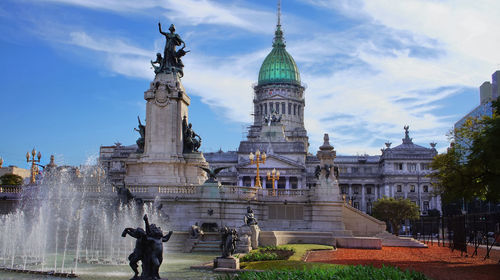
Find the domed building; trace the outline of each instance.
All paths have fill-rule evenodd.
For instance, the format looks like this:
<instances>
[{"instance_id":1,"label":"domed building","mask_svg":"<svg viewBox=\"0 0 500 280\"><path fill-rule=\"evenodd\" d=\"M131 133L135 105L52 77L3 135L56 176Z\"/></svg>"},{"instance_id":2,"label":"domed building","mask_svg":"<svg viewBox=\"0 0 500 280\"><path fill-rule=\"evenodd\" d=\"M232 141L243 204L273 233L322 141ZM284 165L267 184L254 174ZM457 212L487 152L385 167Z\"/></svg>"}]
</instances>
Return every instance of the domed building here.
<instances>
[{"instance_id":1,"label":"domed building","mask_svg":"<svg viewBox=\"0 0 500 280\"><path fill-rule=\"evenodd\" d=\"M253 122L249 128L246 140L240 142L238 151L202 153L211 168L228 167L219 173L217 178L222 185L255 188L263 188L259 193L264 196L271 195L273 185L266 175L279 170L279 177L275 176L276 200L283 205L282 197L292 197L302 200L301 204L288 203L285 208L271 205L268 212L269 221L277 222L276 228L286 228L301 227L300 222L307 215L312 215L306 207L310 200L309 191L314 192L319 183L316 170L320 163L318 157L309 151L308 135L304 125L305 87L301 81L299 69L293 57L287 50L278 11L278 20L271 50L262 63L258 75L258 80L254 87L253 110ZM423 215L432 209L442 210L439 196L433 196L430 178L425 175L430 173L429 164L437 153L432 142L429 148L414 144L409 136L409 127L405 127L405 135L401 145L391 148L388 142L380 155L358 155L354 156L338 155L335 159L335 173L343 199L354 207L369 214L374 201L384 196L408 198L419 206ZM127 185L124 179L127 173L138 160L134 156L137 149L137 145L125 146L118 144L111 146L101 146L99 162L106 170L110 182L115 185ZM261 158L257 166L256 159L259 152ZM265 152L266 160L261 159Z\"/></svg>"},{"instance_id":2,"label":"domed building","mask_svg":"<svg viewBox=\"0 0 500 280\"><path fill-rule=\"evenodd\" d=\"M277 169L281 174L275 186L279 193L290 194L301 190L314 188L319 182L314 173L319 163L319 159L308 151L309 146L307 132L304 126L305 88L301 82L299 68L293 58L287 51L279 16L271 51L261 65L257 83L254 87L253 111L253 123L249 128L246 141L241 141L237 151L205 153L205 157L212 167L231 166L217 176L222 184L255 187L259 182L264 189L272 190L272 184L267 178L266 174ZM429 164L437 153L433 143L427 148L414 144L409 136L409 128L405 126L405 137L399 146L390 149L390 142L380 155L337 156L335 162L341 194L353 207L370 214L373 202L384 196L408 198L420 206L422 214L426 215L428 210L433 209L441 210L441 202L439 197L433 196L430 179L426 175L430 173ZM249 158L250 153L254 154L258 151L266 154L267 160L259 165L260 182L256 181L257 171L256 164L252 164Z\"/></svg>"}]
</instances>

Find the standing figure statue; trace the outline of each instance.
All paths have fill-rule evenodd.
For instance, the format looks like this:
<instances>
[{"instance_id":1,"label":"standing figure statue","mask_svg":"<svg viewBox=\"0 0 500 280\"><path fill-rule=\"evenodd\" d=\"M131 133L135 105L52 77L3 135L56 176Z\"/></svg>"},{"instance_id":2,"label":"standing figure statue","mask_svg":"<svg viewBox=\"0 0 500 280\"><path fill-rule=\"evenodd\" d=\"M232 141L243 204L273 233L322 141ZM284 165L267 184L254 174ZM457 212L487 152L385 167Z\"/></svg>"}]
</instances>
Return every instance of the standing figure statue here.
<instances>
[{"instance_id":1,"label":"standing figure statue","mask_svg":"<svg viewBox=\"0 0 500 280\"><path fill-rule=\"evenodd\" d=\"M162 230L154 224L149 225L147 214L143 217L145 224L145 231L141 228L134 229L132 228L127 228L122 232L122 237L124 237L128 234L137 239L135 248L133 252L129 257L130 265L134 273L134 277L131 279L155 280L160 279L159 272L159 268L163 260L163 242L167 242L170 238L173 232L171 231L166 235L164 237ZM137 263L140 259L142 263L142 272L140 277L138 277Z\"/></svg>"},{"instance_id":2,"label":"standing figure statue","mask_svg":"<svg viewBox=\"0 0 500 280\"><path fill-rule=\"evenodd\" d=\"M183 152L186 153L190 153L197 152L201 145L201 137L193 131L191 122L188 125L186 116L184 116L182 125L183 129Z\"/></svg>"},{"instance_id":3,"label":"standing figure statue","mask_svg":"<svg viewBox=\"0 0 500 280\"><path fill-rule=\"evenodd\" d=\"M160 66L160 70L157 72L174 73L179 72L182 78L183 74L183 68L184 66L180 58L190 51L185 51L185 43L178 34L175 33L175 27L172 23L169 28L170 33L163 32L161 27L161 23L158 23L160 33L165 36L166 41L165 45L163 58L163 62ZM180 46L182 45L181 49L176 50L176 47Z\"/></svg>"},{"instance_id":4,"label":"standing figure statue","mask_svg":"<svg viewBox=\"0 0 500 280\"><path fill-rule=\"evenodd\" d=\"M138 146L137 152L139 153L143 153L144 151L145 142L146 126L142 124L140 119L138 115L137 120L138 118L138 128L134 128L135 131L139 132L140 136L136 142L136 143Z\"/></svg>"},{"instance_id":5,"label":"standing figure statue","mask_svg":"<svg viewBox=\"0 0 500 280\"><path fill-rule=\"evenodd\" d=\"M128 256L129 264L133 271L134 271L134 275L132 279L141 279L137 276L139 275L138 268L138 263L140 260L143 264L143 272L144 270L144 258L148 245L146 232L141 228L139 227L135 229L131 228L125 228L122 233L122 237L126 237L127 234L136 239L136 244L133 252Z\"/></svg>"},{"instance_id":6,"label":"standing figure statue","mask_svg":"<svg viewBox=\"0 0 500 280\"><path fill-rule=\"evenodd\" d=\"M228 227L224 226L221 230L221 243L220 247L222 251L222 256L223 258L227 258L231 257L234 252L236 248L236 241L238 241L239 240L238 235L235 229L229 229Z\"/></svg>"}]
</instances>

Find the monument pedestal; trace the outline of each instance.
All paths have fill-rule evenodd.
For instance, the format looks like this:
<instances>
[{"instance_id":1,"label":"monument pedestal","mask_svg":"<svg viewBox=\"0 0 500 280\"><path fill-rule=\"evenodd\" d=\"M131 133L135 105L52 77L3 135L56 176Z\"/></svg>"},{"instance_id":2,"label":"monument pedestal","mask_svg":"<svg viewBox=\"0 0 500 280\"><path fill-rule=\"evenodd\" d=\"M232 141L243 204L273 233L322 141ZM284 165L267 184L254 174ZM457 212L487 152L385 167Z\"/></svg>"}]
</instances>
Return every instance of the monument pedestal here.
<instances>
[{"instance_id":1,"label":"monument pedestal","mask_svg":"<svg viewBox=\"0 0 500 280\"><path fill-rule=\"evenodd\" d=\"M201 152L184 153L183 117L188 118L188 107L190 103L190 99L183 86L177 73L158 73L150 84L150 88L144 93L144 98L147 102L146 107L146 120L144 153L131 156L127 162L127 173L124 180L126 185L140 185L144 186L159 185L202 185L207 178L206 173L197 166L209 167Z\"/></svg>"},{"instance_id":2,"label":"monument pedestal","mask_svg":"<svg viewBox=\"0 0 500 280\"><path fill-rule=\"evenodd\" d=\"M214 259L214 269L240 269L240 267L239 258L237 258L230 256L232 257L223 258L225 257L218 257Z\"/></svg>"}]
</instances>

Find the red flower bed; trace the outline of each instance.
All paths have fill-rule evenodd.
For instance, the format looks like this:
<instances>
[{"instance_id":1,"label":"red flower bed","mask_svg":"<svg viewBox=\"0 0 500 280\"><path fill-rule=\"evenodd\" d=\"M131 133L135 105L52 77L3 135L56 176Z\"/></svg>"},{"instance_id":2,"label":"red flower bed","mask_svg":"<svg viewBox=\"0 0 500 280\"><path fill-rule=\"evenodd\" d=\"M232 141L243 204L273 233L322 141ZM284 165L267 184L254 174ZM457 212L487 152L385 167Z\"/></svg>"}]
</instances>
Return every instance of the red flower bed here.
<instances>
[{"instance_id":1,"label":"red flower bed","mask_svg":"<svg viewBox=\"0 0 500 280\"><path fill-rule=\"evenodd\" d=\"M318 262L348 265L372 265L376 267L387 266L396 266L403 270L408 269L422 272L429 277L437 280L460 279L470 279L493 280L500 279L500 250L492 250L490 254L490 259L484 260L486 250L479 247L478 251L479 255L472 258L466 256L457 251L452 252L448 247L429 246L429 248L384 247L380 250L348 249L339 248L337 251L315 251L310 253L307 259L308 262ZM473 253L473 248L469 248L469 255Z\"/></svg>"}]
</instances>

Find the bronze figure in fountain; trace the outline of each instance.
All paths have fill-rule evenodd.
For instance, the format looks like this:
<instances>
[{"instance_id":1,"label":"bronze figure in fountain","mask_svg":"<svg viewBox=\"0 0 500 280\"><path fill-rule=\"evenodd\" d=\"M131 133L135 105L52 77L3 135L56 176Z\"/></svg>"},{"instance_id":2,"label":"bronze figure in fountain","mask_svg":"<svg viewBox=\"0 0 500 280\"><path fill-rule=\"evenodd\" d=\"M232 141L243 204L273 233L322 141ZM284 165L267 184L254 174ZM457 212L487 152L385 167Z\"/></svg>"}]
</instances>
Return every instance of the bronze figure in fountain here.
<instances>
[{"instance_id":1,"label":"bronze figure in fountain","mask_svg":"<svg viewBox=\"0 0 500 280\"><path fill-rule=\"evenodd\" d=\"M139 227L135 229L133 228L125 228L121 236L125 238L127 234L137 239L134 251L128 257L130 266L134 272L134 276L130 280L156 280L161 279L159 275L159 269L163 259L163 242L167 242L170 238L173 232L171 230L168 234L164 235L160 227L158 227L154 224L150 224L146 213L143 218L145 223L146 230ZM139 276L138 267L138 263L140 260L142 264L142 271L141 276Z\"/></svg>"}]
</instances>

